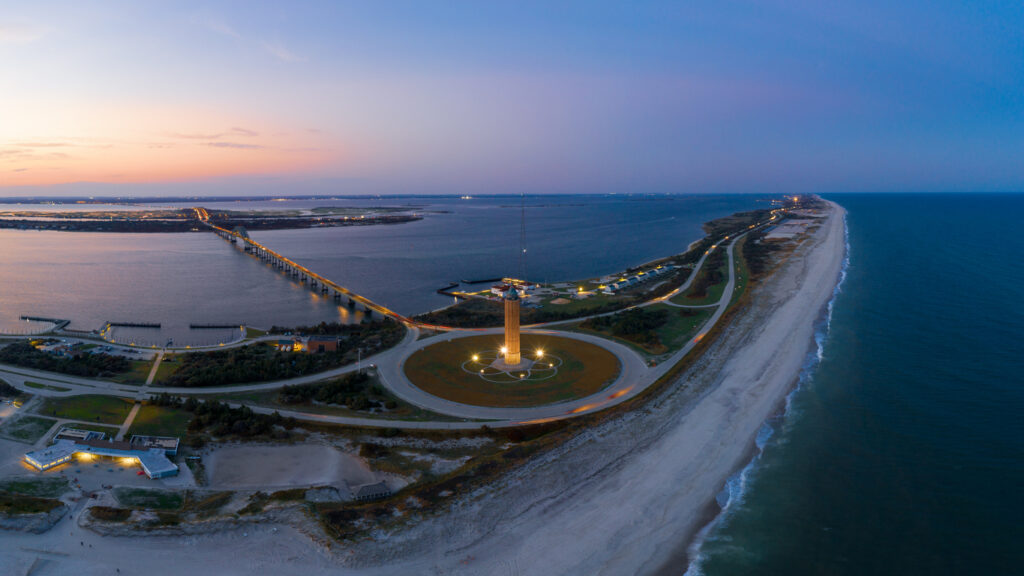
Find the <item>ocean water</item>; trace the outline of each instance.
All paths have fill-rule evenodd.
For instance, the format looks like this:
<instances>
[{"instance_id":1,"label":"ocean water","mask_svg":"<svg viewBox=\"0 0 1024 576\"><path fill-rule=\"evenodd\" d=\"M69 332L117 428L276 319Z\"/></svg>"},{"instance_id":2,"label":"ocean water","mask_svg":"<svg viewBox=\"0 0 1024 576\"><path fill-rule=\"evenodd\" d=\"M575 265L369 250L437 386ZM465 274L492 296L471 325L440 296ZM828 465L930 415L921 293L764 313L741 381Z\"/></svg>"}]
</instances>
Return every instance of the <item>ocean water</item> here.
<instances>
[{"instance_id":1,"label":"ocean water","mask_svg":"<svg viewBox=\"0 0 1024 576\"><path fill-rule=\"evenodd\" d=\"M691 552L690 575L725 576L745 574L828 575L1023 574L1024 566L1024 364L1024 238L1020 234L1024 195L837 195L831 198L848 209L848 259L845 278L819 331L819 350L810 356L799 386L790 396L786 414L768 424L758 440L761 451L753 463L733 479L721 500L727 507Z\"/></svg>"},{"instance_id":2,"label":"ocean water","mask_svg":"<svg viewBox=\"0 0 1024 576\"><path fill-rule=\"evenodd\" d=\"M229 333L189 329L190 324L247 324L258 327L358 320L361 316L303 287L210 233L158 234L127 234L0 230L0 331L23 332L34 326L18 320L23 315L71 320L72 329L99 329L105 321L161 323L162 329L118 329L118 335L141 343L161 345L170 337L178 344L210 344L233 336ZM452 300L435 292L452 281L486 279L515 274L519 271L520 197L393 197L351 199L200 203L211 208L290 210L321 206L398 207L424 216L423 220L397 225L251 232L252 237L346 287L403 314L418 314L450 304ZM539 281L571 280L601 275L685 250L688 244L704 235L700 225L707 220L768 205L769 198L749 195L717 196L532 196L526 199L527 250L526 277ZM85 210L95 206L0 205L0 210Z\"/></svg>"}]
</instances>

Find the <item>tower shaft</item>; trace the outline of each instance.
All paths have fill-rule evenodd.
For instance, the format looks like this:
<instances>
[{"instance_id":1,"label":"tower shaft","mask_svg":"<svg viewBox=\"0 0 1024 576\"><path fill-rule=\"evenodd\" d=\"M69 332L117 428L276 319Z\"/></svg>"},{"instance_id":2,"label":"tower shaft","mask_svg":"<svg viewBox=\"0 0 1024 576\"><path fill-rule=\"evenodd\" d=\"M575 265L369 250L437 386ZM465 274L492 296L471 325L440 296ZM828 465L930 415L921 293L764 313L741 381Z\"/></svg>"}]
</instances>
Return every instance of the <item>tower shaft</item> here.
<instances>
[{"instance_id":1,"label":"tower shaft","mask_svg":"<svg viewBox=\"0 0 1024 576\"><path fill-rule=\"evenodd\" d=\"M505 364L512 366L517 365L521 362L520 347L520 302L518 298L506 298L504 301L505 323ZM513 286L509 290L516 290Z\"/></svg>"}]
</instances>

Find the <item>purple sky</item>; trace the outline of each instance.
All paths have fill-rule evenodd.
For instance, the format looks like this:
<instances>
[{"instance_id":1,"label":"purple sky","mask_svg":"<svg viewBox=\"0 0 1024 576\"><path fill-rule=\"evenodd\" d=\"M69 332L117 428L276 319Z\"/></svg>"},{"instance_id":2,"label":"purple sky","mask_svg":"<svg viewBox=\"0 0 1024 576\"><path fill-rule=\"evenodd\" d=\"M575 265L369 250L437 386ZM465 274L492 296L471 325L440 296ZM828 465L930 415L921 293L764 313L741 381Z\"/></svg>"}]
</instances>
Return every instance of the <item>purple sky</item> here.
<instances>
[{"instance_id":1,"label":"purple sky","mask_svg":"<svg viewBox=\"0 0 1024 576\"><path fill-rule=\"evenodd\" d=\"M158 3L75 1L15 5L0 15L0 196L28 195L526 193L941 191L1024 191L1024 12L1013 2L808 2L532 3L528 2Z\"/></svg>"}]
</instances>

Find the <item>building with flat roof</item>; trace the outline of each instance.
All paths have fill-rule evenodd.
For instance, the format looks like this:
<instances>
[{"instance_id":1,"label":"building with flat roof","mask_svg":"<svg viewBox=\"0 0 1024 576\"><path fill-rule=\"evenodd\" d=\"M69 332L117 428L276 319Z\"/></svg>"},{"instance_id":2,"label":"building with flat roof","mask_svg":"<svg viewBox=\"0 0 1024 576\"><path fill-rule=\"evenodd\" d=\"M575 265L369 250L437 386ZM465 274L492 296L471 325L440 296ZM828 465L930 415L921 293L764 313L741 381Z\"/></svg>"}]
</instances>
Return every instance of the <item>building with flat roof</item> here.
<instances>
[{"instance_id":1,"label":"building with flat roof","mask_svg":"<svg viewBox=\"0 0 1024 576\"><path fill-rule=\"evenodd\" d=\"M657 267L641 272L629 277L623 277L616 281L602 287L600 290L606 294L613 294L617 291L637 285L641 283L659 277L678 268L672 265L659 265Z\"/></svg>"},{"instance_id":2,"label":"building with flat roof","mask_svg":"<svg viewBox=\"0 0 1024 576\"><path fill-rule=\"evenodd\" d=\"M339 347L339 339L336 337L332 338L326 337L309 337L306 341L306 351L309 353L336 352Z\"/></svg>"},{"instance_id":3,"label":"building with flat roof","mask_svg":"<svg viewBox=\"0 0 1024 576\"><path fill-rule=\"evenodd\" d=\"M174 440L173 453L177 452L177 440L157 437L137 437L158 441L150 444L143 441L135 444L136 436L129 442L109 440L101 438L85 438L77 439L64 437L56 439L55 443L44 449L25 453L24 460L39 471L44 471L71 461L73 457L83 454L116 458L128 458L139 463L142 469L149 478L153 479L176 475L180 469L168 457L168 440Z\"/></svg>"},{"instance_id":4,"label":"building with flat roof","mask_svg":"<svg viewBox=\"0 0 1024 576\"><path fill-rule=\"evenodd\" d=\"M53 442L64 439L79 441L80 440L101 440L106 438L106 434L102 432L78 429L69 427L62 427L53 438Z\"/></svg>"},{"instance_id":5,"label":"building with flat roof","mask_svg":"<svg viewBox=\"0 0 1024 576\"><path fill-rule=\"evenodd\" d=\"M357 486L354 490L350 489L356 501L367 501L385 498L391 495L391 491L383 481Z\"/></svg>"},{"instance_id":6,"label":"building with flat roof","mask_svg":"<svg viewBox=\"0 0 1024 576\"><path fill-rule=\"evenodd\" d=\"M175 437L147 436L133 435L129 442L132 448L138 450L146 450L155 448L163 450L167 456L176 456L180 442L179 438Z\"/></svg>"}]
</instances>

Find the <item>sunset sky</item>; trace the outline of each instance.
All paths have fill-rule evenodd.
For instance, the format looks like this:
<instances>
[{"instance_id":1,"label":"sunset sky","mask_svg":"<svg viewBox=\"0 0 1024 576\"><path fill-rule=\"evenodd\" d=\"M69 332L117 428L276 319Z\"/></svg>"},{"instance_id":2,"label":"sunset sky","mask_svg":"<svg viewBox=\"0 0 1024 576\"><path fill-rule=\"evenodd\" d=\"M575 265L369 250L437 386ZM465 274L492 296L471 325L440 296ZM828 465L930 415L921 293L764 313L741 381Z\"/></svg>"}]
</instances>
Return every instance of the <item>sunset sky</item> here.
<instances>
[{"instance_id":1,"label":"sunset sky","mask_svg":"<svg viewBox=\"0 0 1024 576\"><path fill-rule=\"evenodd\" d=\"M521 2L6 2L0 13L0 195L307 194L675 192L997 191L1024 189L1024 14L1018 2L816 2L751 2L579 3Z\"/></svg>"}]
</instances>

